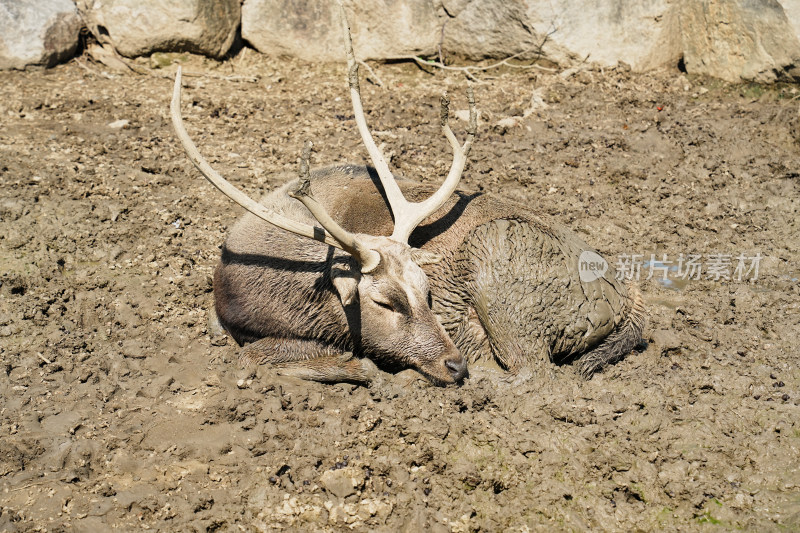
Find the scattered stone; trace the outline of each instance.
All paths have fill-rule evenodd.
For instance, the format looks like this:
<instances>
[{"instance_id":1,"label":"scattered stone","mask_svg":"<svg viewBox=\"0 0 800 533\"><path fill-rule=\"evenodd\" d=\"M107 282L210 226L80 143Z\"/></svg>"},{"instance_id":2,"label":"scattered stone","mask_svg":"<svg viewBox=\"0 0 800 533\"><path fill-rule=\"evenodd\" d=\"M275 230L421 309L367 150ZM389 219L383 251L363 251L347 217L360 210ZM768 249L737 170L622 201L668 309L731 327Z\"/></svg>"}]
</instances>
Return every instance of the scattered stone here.
<instances>
[{"instance_id":1,"label":"scattered stone","mask_svg":"<svg viewBox=\"0 0 800 533\"><path fill-rule=\"evenodd\" d=\"M323 473L320 480L323 487L330 493L339 498L345 498L357 492L364 482L364 475L363 470L353 467L345 467L335 470L328 470Z\"/></svg>"},{"instance_id":2,"label":"scattered stone","mask_svg":"<svg viewBox=\"0 0 800 533\"><path fill-rule=\"evenodd\" d=\"M120 119L120 120L115 121L108 124L108 127L114 129L121 129L126 128L129 124L129 120L124 119Z\"/></svg>"},{"instance_id":3,"label":"scattered stone","mask_svg":"<svg viewBox=\"0 0 800 533\"><path fill-rule=\"evenodd\" d=\"M501 119L495 123L493 129L498 133L502 135L515 128L519 126L523 117L516 116L512 116Z\"/></svg>"},{"instance_id":4,"label":"scattered stone","mask_svg":"<svg viewBox=\"0 0 800 533\"><path fill-rule=\"evenodd\" d=\"M670 330L656 330L650 335L650 340L659 351L662 356L672 352L679 351L682 345L681 340L675 332Z\"/></svg>"}]
</instances>

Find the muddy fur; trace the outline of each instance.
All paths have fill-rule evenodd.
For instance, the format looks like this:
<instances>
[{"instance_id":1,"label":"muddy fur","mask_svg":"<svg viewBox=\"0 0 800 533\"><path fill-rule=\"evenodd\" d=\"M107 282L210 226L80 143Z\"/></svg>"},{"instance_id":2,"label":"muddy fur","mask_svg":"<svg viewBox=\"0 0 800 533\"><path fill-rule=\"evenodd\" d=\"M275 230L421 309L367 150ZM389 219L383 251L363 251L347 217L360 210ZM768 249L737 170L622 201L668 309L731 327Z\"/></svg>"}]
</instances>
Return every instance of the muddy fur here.
<instances>
[{"instance_id":1,"label":"muddy fur","mask_svg":"<svg viewBox=\"0 0 800 533\"><path fill-rule=\"evenodd\" d=\"M444 260L424 267L428 274L434 312L469 362L492 358L511 373L538 368L544 363L565 363L580 357L578 371L585 377L625 356L641 340L645 311L636 290L615 279L613 267L600 280L581 282L578 270L578 256L592 247L562 226L547 225L521 205L488 195L459 192L411 234L410 245L442 255ZM216 307L225 328L242 344L267 336L314 335L316 339L351 350L359 344L351 338L353 329L328 317L340 318L347 314L335 296L329 277L338 268L353 268L352 260L342 253L319 243L291 237L248 214L236 225L223 250L223 258L215 278ZM350 232L389 236L393 224L377 175L370 167L344 165L319 169L312 174L311 192L339 222ZM300 220L312 222L303 207L286 194L298 185L292 182L261 199L264 205ZM435 189L406 180L400 180L402 191L411 202L427 198ZM387 365L410 363L390 354L382 360ZM300 332L296 323L307 316L312 322ZM279 262L270 257L279 248L281 255ZM299 295L310 300L303 308ZM371 356L369 351L361 350L359 355ZM319 307L315 300L325 300Z\"/></svg>"}]
</instances>

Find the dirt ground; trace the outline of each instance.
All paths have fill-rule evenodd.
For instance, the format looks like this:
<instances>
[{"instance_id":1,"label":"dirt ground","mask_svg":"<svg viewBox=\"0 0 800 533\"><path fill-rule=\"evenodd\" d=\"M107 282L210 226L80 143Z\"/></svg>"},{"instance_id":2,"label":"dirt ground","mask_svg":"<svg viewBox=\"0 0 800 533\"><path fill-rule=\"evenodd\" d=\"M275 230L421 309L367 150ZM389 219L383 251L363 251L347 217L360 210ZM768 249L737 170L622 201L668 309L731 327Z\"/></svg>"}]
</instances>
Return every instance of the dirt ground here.
<instances>
[{"instance_id":1,"label":"dirt ground","mask_svg":"<svg viewBox=\"0 0 800 533\"><path fill-rule=\"evenodd\" d=\"M212 273L226 230L242 212L197 175L173 135L168 116L172 66L143 75L116 75L80 59L47 71L0 74L0 531L102 531L108 528L186 531L352 530L356 531L707 530L787 531L800 529L800 373L795 342L800 336L799 87L736 86L669 73L633 76L622 68L554 73L536 69L484 73L475 88L482 121L462 186L524 201L548 219L568 225L613 263L641 255L641 286L650 314L645 347L586 382L570 366L554 367L553 375L515 384L491 368L474 368L462 387L439 388L385 374L371 388L299 382L266 369L240 370L235 342L208 332ZM202 151L226 177L255 196L294 175L304 140L315 141L314 165L366 161L350 110L342 65L314 65L262 58L250 50L222 64L187 56L183 111L189 129ZM456 108L466 109L463 74L396 64L374 66L385 87L365 82L363 95L370 124L400 174L423 180L442 180L452 157L438 126L438 94L449 87ZM680 254L701 254L701 279L686 280L677 269ZM760 271L735 273L740 253ZM658 279L671 261L670 280ZM462 139L466 122L453 125ZM715 280L714 265L727 267Z\"/></svg>"}]
</instances>

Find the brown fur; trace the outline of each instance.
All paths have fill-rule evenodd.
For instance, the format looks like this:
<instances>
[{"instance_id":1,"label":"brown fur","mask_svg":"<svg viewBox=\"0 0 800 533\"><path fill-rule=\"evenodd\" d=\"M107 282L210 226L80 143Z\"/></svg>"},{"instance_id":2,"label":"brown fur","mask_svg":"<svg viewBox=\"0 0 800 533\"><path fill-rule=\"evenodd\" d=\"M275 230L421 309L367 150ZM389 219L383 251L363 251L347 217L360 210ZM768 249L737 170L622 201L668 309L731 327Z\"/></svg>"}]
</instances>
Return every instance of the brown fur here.
<instances>
[{"instance_id":1,"label":"brown fur","mask_svg":"<svg viewBox=\"0 0 800 533\"><path fill-rule=\"evenodd\" d=\"M577 259L582 251L592 249L566 228L545 224L522 206L487 195L457 194L415 230L408 244L443 255L443 261L423 266L430 286L433 310L467 361L491 356L513 373L544 360L558 362L578 359L580 373L586 376L627 354L640 340L645 314L637 292L614 279L613 267L602 279L587 283L579 280ZM402 335L386 342L363 334L363 320L370 320L373 313L357 309L358 301L343 306L340 287L357 268L350 256L322 244L289 234L247 214L236 224L223 249L222 260L215 274L216 309L222 325L241 344L262 342L261 359L278 363L283 361L276 346L292 342L291 357L299 375L308 375L306 357L334 358L352 365L347 353L370 357L394 367L413 366L437 382L448 382L442 361L458 362L444 339L435 334L438 324L431 322L433 314L414 301L408 314L420 322L410 327L407 318L389 328L393 335L402 329ZM390 236L393 227L391 215L374 170L359 166L337 166L312 172L311 193L347 231L376 236ZM313 224L308 211L285 193L296 181L264 197L262 203L279 213ZM398 181L409 202L426 199L435 189L411 181ZM382 262L382 268L400 268L395 261ZM330 373L339 378L348 373L339 369ZM403 276L400 270L382 275Z\"/></svg>"}]
</instances>

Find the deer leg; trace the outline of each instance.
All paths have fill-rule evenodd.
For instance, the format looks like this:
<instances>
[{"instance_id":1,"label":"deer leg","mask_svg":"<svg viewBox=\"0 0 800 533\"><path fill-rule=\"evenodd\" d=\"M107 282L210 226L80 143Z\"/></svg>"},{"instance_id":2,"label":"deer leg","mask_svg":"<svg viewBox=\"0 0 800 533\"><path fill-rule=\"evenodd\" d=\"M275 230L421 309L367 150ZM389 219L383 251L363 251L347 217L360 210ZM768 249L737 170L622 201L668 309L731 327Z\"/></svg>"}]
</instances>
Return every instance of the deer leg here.
<instances>
[{"instance_id":1,"label":"deer leg","mask_svg":"<svg viewBox=\"0 0 800 533\"><path fill-rule=\"evenodd\" d=\"M470 305L468 305L457 325L449 332L454 343L462 354L467 360L469 364L473 364L483 358L491 358L491 353L486 332L474 308Z\"/></svg>"},{"instance_id":2,"label":"deer leg","mask_svg":"<svg viewBox=\"0 0 800 533\"><path fill-rule=\"evenodd\" d=\"M369 384L373 378L368 359L360 359L345 355L345 357L321 357L301 362L276 365L280 374L291 376L306 380L328 383L334 383L345 382L361 384Z\"/></svg>"},{"instance_id":3,"label":"deer leg","mask_svg":"<svg viewBox=\"0 0 800 533\"><path fill-rule=\"evenodd\" d=\"M244 347L240 354L240 363L244 366L256 364L272 364L282 375L288 375L311 381L334 383L339 382L369 383L372 379L374 365L370 360L354 358L352 353L312 340L265 337Z\"/></svg>"},{"instance_id":4,"label":"deer leg","mask_svg":"<svg viewBox=\"0 0 800 533\"><path fill-rule=\"evenodd\" d=\"M513 374L518 373L527 363L525 351L519 344L519 336L512 334L514 323L501 307L490 307L483 297L474 303L474 307L470 307L470 314L474 314L481 326L492 353L499 364Z\"/></svg>"}]
</instances>

